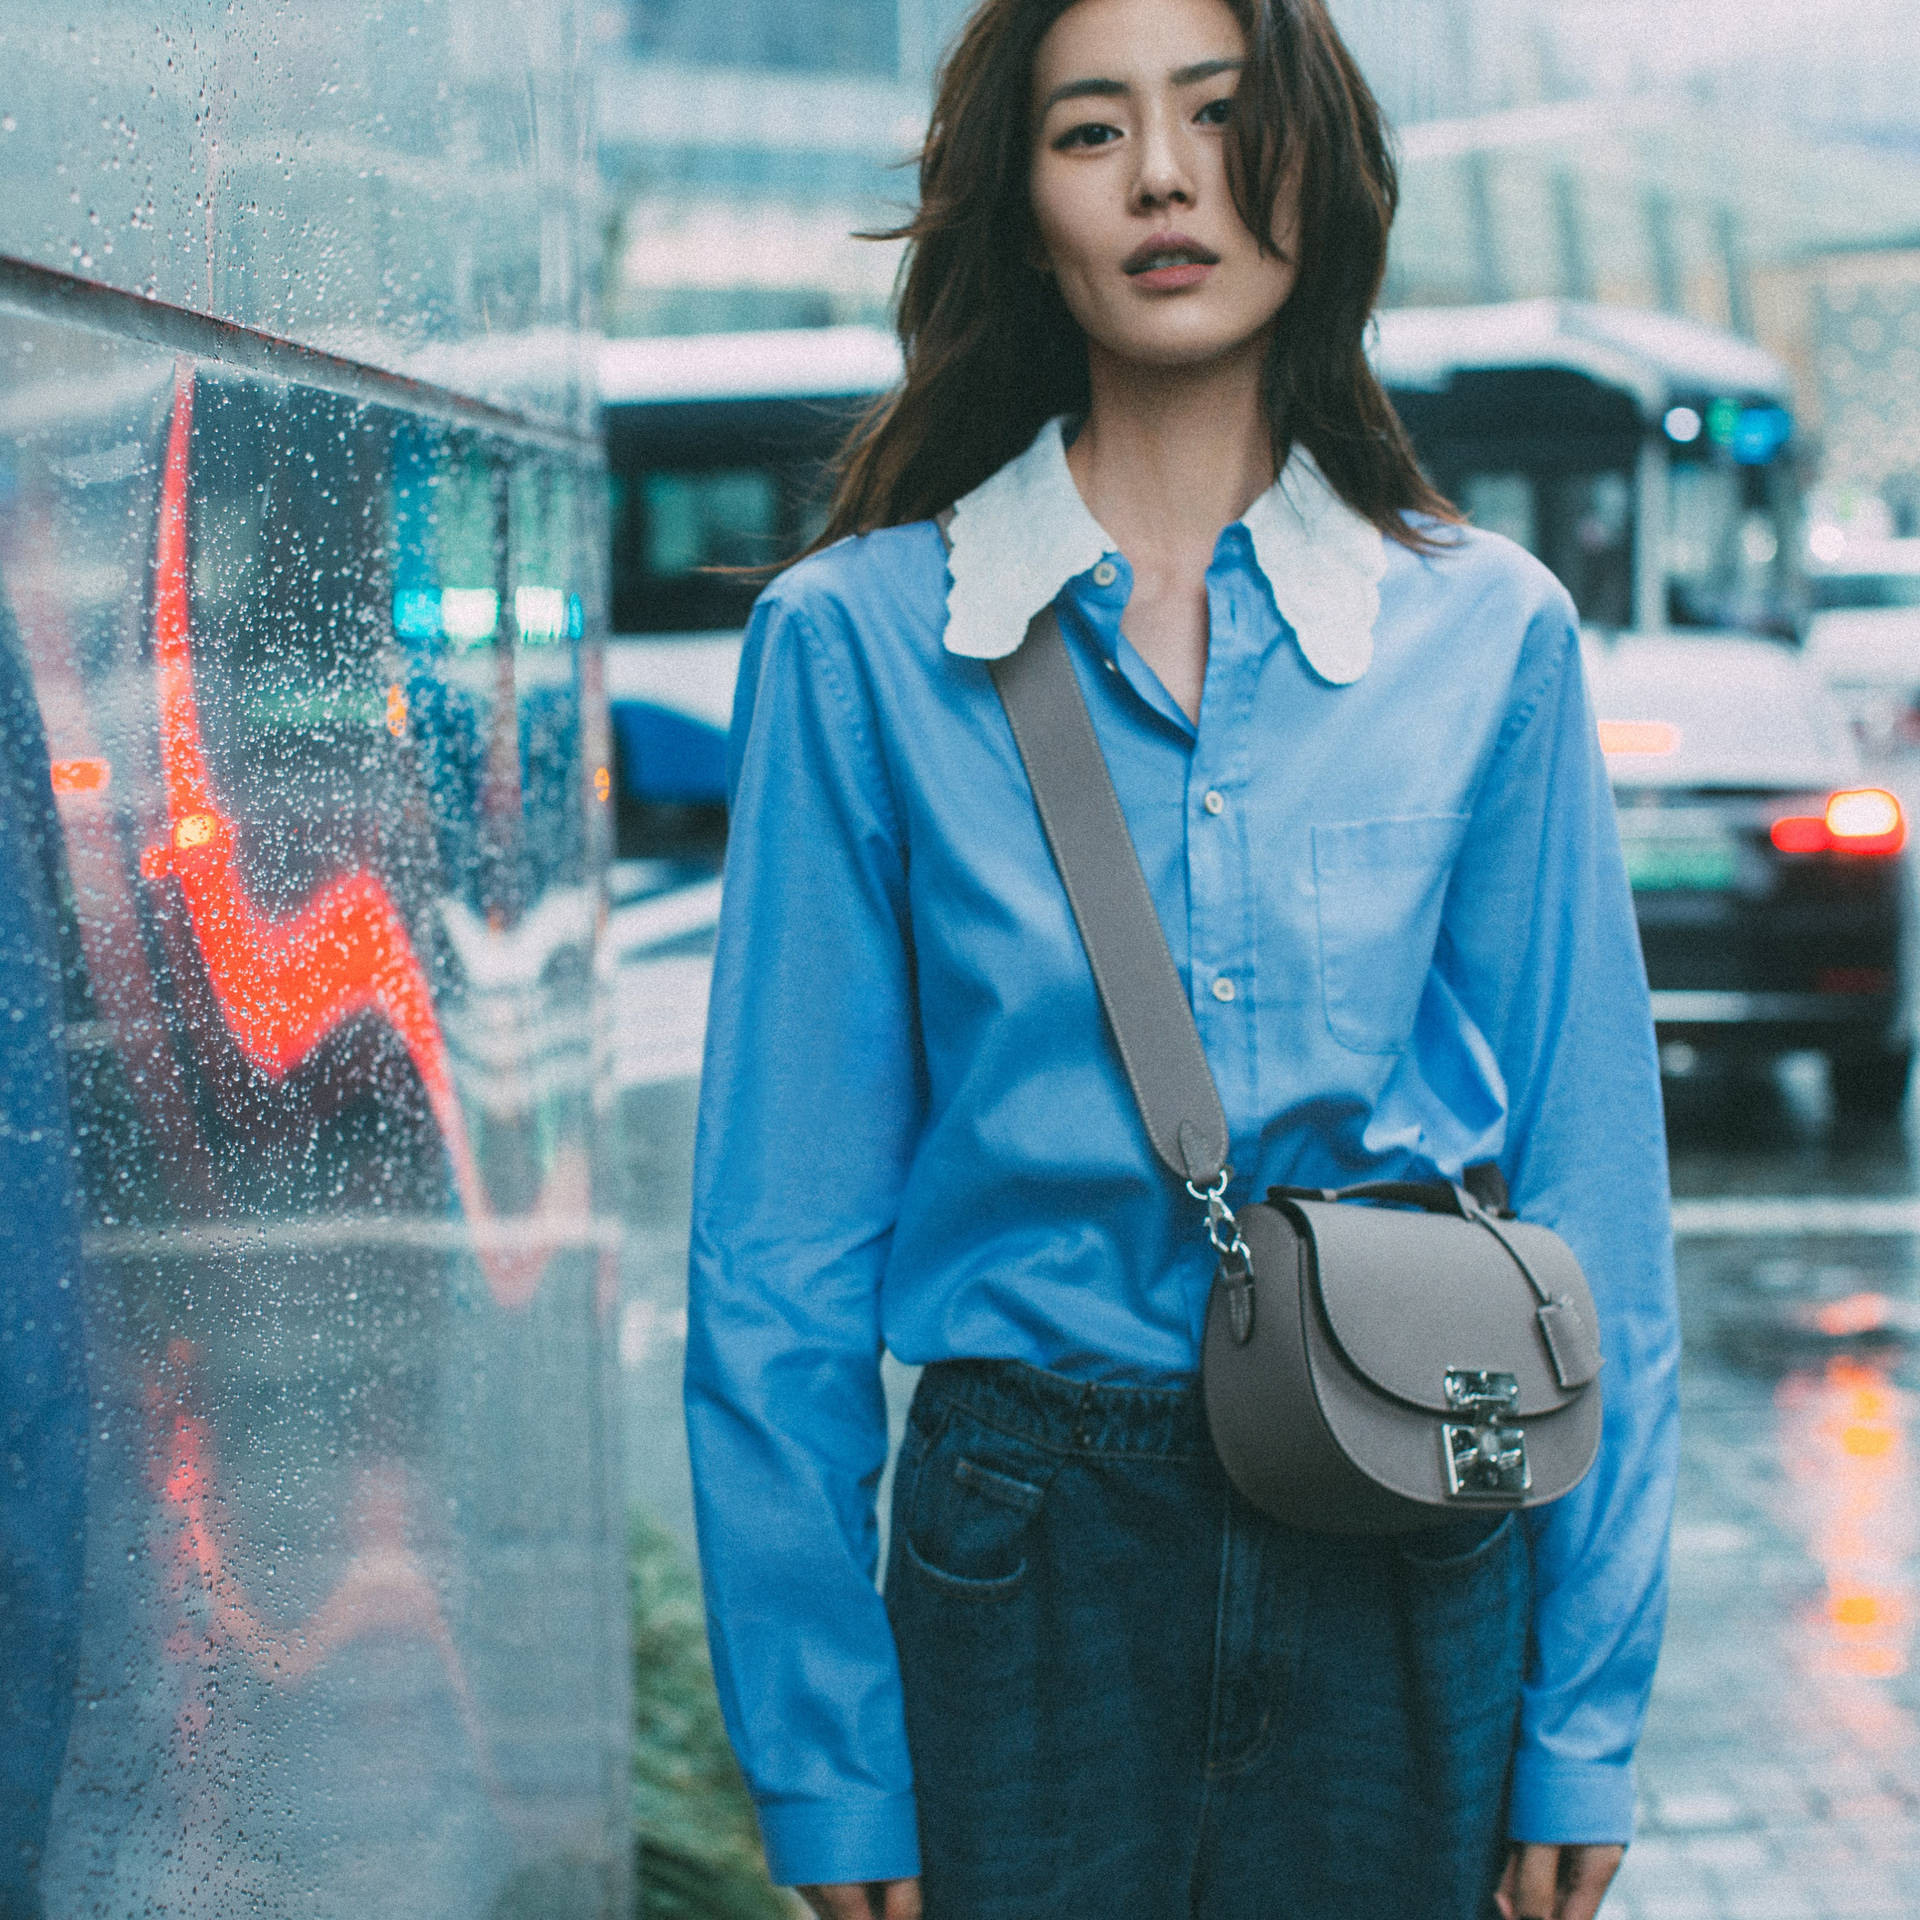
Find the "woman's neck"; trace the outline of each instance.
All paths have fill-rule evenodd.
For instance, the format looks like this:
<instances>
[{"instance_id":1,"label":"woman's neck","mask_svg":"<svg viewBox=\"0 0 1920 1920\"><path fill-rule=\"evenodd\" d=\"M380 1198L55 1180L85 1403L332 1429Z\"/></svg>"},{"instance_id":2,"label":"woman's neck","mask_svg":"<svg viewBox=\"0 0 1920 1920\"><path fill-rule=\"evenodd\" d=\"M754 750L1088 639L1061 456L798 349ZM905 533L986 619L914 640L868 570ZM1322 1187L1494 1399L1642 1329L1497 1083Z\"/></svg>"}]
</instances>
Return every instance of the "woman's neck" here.
<instances>
[{"instance_id":1,"label":"woman's neck","mask_svg":"<svg viewBox=\"0 0 1920 1920\"><path fill-rule=\"evenodd\" d=\"M1177 371L1123 364L1090 349L1090 415L1066 456L1081 498L1133 567L1133 585L1125 617L1125 635L1187 715L1198 723L1210 643L1206 577L1221 530L1239 518L1275 477L1263 386L1264 337L1223 363Z\"/></svg>"},{"instance_id":2,"label":"woman's neck","mask_svg":"<svg viewBox=\"0 0 1920 1920\"><path fill-rule=\"evenodd\" d=\"M1230 357L1197 369L1165 369L1120 362L1094 348L1090 354L1091 407L1068 453L1069 468L1087 506L1139 573L1189 572L1195 555L1203 572L1221 529L1240 517L1275 478L1271 438L1262 385L1266 343L1262 338Z\"/></svg>"}]
</instances>

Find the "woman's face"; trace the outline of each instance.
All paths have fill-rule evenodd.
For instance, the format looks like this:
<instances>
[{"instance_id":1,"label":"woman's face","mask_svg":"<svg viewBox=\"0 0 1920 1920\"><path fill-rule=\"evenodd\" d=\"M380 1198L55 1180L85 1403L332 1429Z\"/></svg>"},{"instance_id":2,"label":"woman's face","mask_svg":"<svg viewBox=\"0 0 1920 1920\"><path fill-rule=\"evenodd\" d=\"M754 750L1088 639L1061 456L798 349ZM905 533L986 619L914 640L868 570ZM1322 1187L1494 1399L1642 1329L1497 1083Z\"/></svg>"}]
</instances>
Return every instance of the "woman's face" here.
<instances>
[{"instance_id":1,"label":"woman's face","mask_svg":"<svg viewBox=\"0 0 1920 1920\"><path fill-rule=\"evenodd\" d=\"M1168 368L1203 365L1263 337L1295 285L1296 213L1291 195L1276 212L1274 237L1280 256L1264 253L1234 208L1227 181L1226 126L1246 48L1244 32L1224 0L1076 0L1040 44L1034 69L1031 194L1042 260L1091 343L1124 362Z\"/></svg>"}]
</instances>

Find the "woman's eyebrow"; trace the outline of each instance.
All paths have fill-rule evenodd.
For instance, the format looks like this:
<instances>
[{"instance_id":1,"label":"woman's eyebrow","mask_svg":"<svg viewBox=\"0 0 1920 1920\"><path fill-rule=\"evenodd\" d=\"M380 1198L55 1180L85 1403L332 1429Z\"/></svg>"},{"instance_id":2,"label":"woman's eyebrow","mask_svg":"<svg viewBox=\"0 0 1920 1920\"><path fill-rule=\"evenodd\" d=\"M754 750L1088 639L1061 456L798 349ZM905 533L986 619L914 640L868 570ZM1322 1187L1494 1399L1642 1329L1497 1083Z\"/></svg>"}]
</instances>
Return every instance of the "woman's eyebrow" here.
<instances>
[{"instance_id":1,"label":"woman's eyebrow","mask_svg":"<svg viewBox=\"0 0 1920 1920\"><path fill-rule=\"evenodd\" d=\"M1246 63L1242 57L1220 57L1177 69L1169 76L1173 85L1182 87L1194 84L1225 72L1236 72L1242 70Z\"/></svg>"},{"instance_id":2,"label":"woman's eyebrow","mask_svg":"<svg viewBox=\"0 0 1920 1920\"><path fill-rule=\"evenodd\" d=\"M1092 97L1109 98L1127 96L1132 90L1127 82L1111 78L1089 77L1063 83L1048 94L1040 109L1043 114L1057 103L1071 99ZM1174 70L1168 78L1175 87L1189 86L1223 73L1242 70L1246 62L1241 57L1221 57L1200 62Z\"/></svg>"},{"instance_id":3,"label":"woman's eyebrow","mask_svg":"<svg viewBox=\"0 0 1920 1920\"><path fill-rule=\"evenodd\" d=\"M1052 90L1042 104L1042 114L1060 101L1086 97L1123 97L1131 91L1127 83L1115 79L1092 77L1066 82Z\"/></svg>"}]
</instances>

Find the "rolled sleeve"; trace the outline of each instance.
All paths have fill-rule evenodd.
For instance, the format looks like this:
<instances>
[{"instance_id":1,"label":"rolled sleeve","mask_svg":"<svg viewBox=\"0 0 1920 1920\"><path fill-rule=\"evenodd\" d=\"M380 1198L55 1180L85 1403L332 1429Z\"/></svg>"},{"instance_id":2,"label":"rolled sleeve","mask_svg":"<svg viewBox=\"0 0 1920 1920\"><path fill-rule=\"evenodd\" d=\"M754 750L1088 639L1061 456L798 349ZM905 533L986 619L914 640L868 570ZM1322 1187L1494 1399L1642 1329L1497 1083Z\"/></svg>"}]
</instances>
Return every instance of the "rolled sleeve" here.
<instances>
[{"instance_id":1,"label":"rolled sleeve","mask_svg":"<svg viewBox=\"0 0 1920 1920\"><path fill-rule=\"evenodd\" d=\"M763 597L748 631L732 733L732 822L696 1146L686 1403L710 1641L725 1722L755 1799L773 1877L788 1884L892 1878L918 1871L912 1787L896 1656L876 1581L875 1495L887 1452L878 1296L902 1184L924 1107L899 827L855 666L830 626L777 594Z\"/></svg>"},{"instance_id":2,"label":"rolled sleeve","mask_svg":"<svg viewBox=\"0 0 1920 1920\"><path fill-rule=\"evenodd\" d=\"M1542 1843L1625 1843L1633 1829L1633 1759L1665 1623L1668 1537L1678 1456L1678 1348L1664 1130L1650 1004L1610 789L1586 692L1572 607L1558 594L1529 627L1508 719L1496 743L1449 899L1443 966L1492 1047L1507 1088L1509 1121L1502 1162L1518 1213L1560 1232L1582 1263L1600 1311L1604 1426L1598 1460L1578 1489L1529 1517L1535 1580L1534 1646L1524 1691L1511 1801L1511 1837Z\"/></svg>"}]
</instances>

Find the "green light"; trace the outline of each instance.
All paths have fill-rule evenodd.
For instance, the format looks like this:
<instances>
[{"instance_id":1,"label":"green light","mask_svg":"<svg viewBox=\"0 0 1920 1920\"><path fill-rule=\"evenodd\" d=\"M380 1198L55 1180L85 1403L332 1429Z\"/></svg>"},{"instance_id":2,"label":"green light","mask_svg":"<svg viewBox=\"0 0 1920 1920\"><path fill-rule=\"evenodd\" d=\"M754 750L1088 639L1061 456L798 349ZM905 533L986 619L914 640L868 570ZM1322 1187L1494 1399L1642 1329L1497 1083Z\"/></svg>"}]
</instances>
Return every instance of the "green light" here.
<instances>
[{"instance_id":1,"label":"green light","mask_svg":"<svg viewBox=\"0 0 1920 1920\"><path fill-rule=\"evenodd\" d=\"M1739 404L1730 398L1719 398L1712 403L1707 412L1707 428L1709 436L1717 446L1726 447L1731 445L1739 427L1741 411Z\"/></svg>"}]
</instances>

